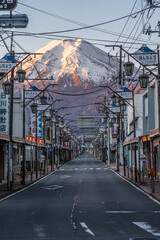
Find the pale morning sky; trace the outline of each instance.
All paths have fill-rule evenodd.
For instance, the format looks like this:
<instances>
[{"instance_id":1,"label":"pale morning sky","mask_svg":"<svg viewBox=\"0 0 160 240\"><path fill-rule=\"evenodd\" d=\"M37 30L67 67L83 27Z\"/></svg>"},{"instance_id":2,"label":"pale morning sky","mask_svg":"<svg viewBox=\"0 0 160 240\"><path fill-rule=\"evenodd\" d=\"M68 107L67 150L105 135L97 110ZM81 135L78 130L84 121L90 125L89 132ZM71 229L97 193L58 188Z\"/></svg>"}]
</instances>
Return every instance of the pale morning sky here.
<instances>
[{"instance_id":1,"label":"pale morning sky","mask_svg":"<svg viewBox=\"0 0 160 240\"><path fill-rule=\"evenodd\" d=\"M39 9L55 15L82 23L87 25L91 25L115 19L130 14L133 7L135 3L134 12L141 10L141 6L146 4L146 0L137 0L139 1L131 0L78 0L80 1L74 0L19 0L19 4L15 10L14 15L18 12L27 14L29 18L29 23L26 29L12 29L16 31L31 32L52 32L66 30L80 27L80 25L65 21L59 18L42 13L21 5L20 3L26 4L34 8L38 8ZM90 38L102 40L114 40L116 41L118 37L107 33L121 33L122 30L127 20L127 18L113 23L98 26L102 30L98 31L93 29L88 29L65 33L57 34L63 36L70 36L86 38ZM33 52L41 47L51 40L38 38L28 37L17 37L15 38L18 43L21 44L26 51ZM128 23L124 31L124 35L129 35L133 29L132 35L138 36L138 32L142 31L142 22L138 21L139 14L136 18L136 14L134 17L130 18ZM149 22L154 30L159 19L160 14L160 10L158 7L153 14ZM157 33L150 37L147 35L141 34L140 37L142 39L154 41L157 43L159 43L160 38ZM1 46L1 51L0 58L7 51ZM112 44L107 42L98 42L101 44ZM7 14L8 12L1 11L0 15L1 14ZM96 45L106 51L108 50L101 46ZM125 38L120 38L119 41L125 41ZM92 41L88 40L93 43L98 43L96 40ZM15 51L20 51L16 46ZM146 22L146 14L143 21ZM136 24L135 30L132 28ZM150 10L149 14L153 13ZM127 40L131 42L133 40ZM130 45L125 45L126 47ZM156 45L153 47L156 48ZM136 48L139 46L135 46Z\"/></svg>"}]
</instances>

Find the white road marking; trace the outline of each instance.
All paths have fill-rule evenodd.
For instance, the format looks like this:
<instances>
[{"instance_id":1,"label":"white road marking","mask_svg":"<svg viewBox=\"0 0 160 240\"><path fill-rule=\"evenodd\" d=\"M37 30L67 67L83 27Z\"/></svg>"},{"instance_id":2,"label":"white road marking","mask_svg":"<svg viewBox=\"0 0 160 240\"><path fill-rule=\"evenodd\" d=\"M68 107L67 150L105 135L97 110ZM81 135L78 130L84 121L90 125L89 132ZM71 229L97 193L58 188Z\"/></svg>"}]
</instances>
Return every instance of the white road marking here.
<instances>
[{"instance_id":1,"label":"white road marking","mask_svg":"<svg viewBox=\"0 0 160 240\"><path fill-rule=\"evenodd\" d=\"M64 175L59 178L68 178L72 177L68 175Z\"/></svg>"},{"instance_id":2,"label":"white road marking","mask_svg":"<svg viewBox=\"0 0 160 240\"><path fill-rule=\"evenodd\" d=\"M34 237L37 237L41 239L45 238L46 236L44 229L44 228L43 224L34 224L33 230L35 235L37 235Z\"/></svg>"},{"instance_id":3,"label":"white road marking","mask_svg":"<svg viewBox=\"0 0 160 240\"><path fill-rule=\"evenodd\" d=\"M123 214L136 213L135 211L105 211L105 213L112 214Z\"/></svg>"},{"instance_id":4,"label":"white road marking","mask_svg":"<svg viewBox=\"0 0 160 240\"><path fill-rule=\"evenodd\" d=\"M76 168L73 170L77 170L76 171L80 169Z\"/></svg>"},{"instance_id":5,"label":"white road marking","mask_svg":"<svg viewBox=\"0 0 160 240\"><path fill-rule=\"evenodd\" d=\"M60 169L60 171L64 171L66 169Z\"/></svg>"},{"instance_id":6,"label":"white road marking","mask_svg":"<svg viewBox=\"0 0 160 240\"><path fill-rule=\"evenodd\" d=\"M93 168L90 168L90 170L93 170Z\"/></svg>"},{"instance_id":7,"label":"white road marking","mask_svg":"<svg viewBox=\"0 0 160 240\"><path fill-rule=\"evenodd\" d=\"M152 228L150 224L146 222L133 222L133 224L137 225L137 226L146 231L150 233L155 236L160 236L160 231L158 229L154 228Z\"/></svg>"},{"instance_id":8,"label":"white road marking","mask_svg":"<svg viewBox=\"0 0 160 240\"><path fill-rule=\"evenodd\" d=\"M142 213L141 211L105 211L105 213L110 214L120 214L123 213L121 214L135 213ZM160 211L144 211L143 213L152 213L160 214ZM102 204L104 203L103 201Z\"/></svg>"},{"instance_id":9,"label":"white road marking","mask_svg":"<svg viewBox=\"0 0 160 240\"><path fill-rule=\"evenodd\" d=\"M80 225L86 230L84 231L90 234L90 235L95 236L95 235L87 226L84 222L80 222Z\"/></svg>"},{"instance_id":10,"label":"white road marking","mask_svg":"<svg viewBox=\"0 0 160 240\"><path fill-rule=\"evenodd\" d=\"M61 188L63 188L63 186L55 185L50 185L52 186L41 187L44 189L51 190L55 190Z\"/></svg>"},{"instance_id":11,"label":"white road marking","mask_svg":"<svg viewBox=\"0 0 160 240\"><path fill-rule=\"evenodd\" d=\"M97 168L95 169L100 170L102 168Z\"/></svg>"}]
</instances>

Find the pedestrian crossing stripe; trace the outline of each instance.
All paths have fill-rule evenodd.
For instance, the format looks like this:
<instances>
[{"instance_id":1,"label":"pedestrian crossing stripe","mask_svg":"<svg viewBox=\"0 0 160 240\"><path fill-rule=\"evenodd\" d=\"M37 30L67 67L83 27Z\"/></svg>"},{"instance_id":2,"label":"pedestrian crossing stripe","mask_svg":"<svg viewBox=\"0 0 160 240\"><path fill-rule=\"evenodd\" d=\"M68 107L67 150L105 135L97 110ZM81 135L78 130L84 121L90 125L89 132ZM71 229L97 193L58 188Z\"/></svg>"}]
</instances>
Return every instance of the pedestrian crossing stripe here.
<instances>
[{"instance_id":1,"label":"pedestrian crossing stripe","mask_svg":"<svg viewBox=\"0 0 160 240\"><path fill-rule=\"evenodd\" d=\"M156 236L160 237L160 230L151 226L148 222L133 222L133 224L134 224L140 228L148 232L149 233L153 234L151 235L158 237Z\"/></svg>"},{"instance_id":2,"label":"pedestrian crossing stripe","mask_svg":"<svg viewBox=\"0 0 160 240\"><path fill-rule=\"evenodd\" d=\"M72 168L74 169L70 168L64 168L66 169L62 168L59 170L64 171L64 170L67 171L77 171L90 170L108 170L108 168Z\"/></svg>"}]
</instances>

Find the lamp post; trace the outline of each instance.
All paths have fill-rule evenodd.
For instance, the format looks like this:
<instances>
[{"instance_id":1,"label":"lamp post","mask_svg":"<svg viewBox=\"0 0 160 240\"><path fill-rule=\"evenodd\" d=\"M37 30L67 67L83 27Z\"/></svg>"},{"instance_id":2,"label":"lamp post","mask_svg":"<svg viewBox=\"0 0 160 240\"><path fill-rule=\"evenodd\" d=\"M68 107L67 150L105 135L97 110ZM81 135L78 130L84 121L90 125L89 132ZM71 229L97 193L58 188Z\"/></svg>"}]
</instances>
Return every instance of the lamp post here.
<instances>
[{"instance_id":1,"label":"lamp post","mask_svg":"<svg viewBox=\"0 0 160 240\"><path fill-rule=\"evenodd\" d=\"M24 70L18 71L17 72L17 78L14 78L14 67L12 71L11 70L11 75L10 82L7 81L7 82L2 83L2 85L5 95L10 94L10 103L9 120L9 135L10 139L9 144L9 151L8 164L8 168L7 185L7 190L11 190L12 187L11 182L12 177L11 174L11 169L13 158L13 124L13 103L14 85L14 81L18 79L19 82L22 83L24 82L26 72Z\"/></svg>"},{"instance_id":2,"label":"lamp post","mask_svg":"<svg viewBox=\"0 0 160 240\"><path fill-rule=\"evenodd\" d=\"M48 89L51 86L58 85L56 84L49 84L34 97L28 101L29 102L25 103L25 91L27 91L24 87L23 94L23 126L23 137L25 140L25 108L32 102L34 102L30 105L32 113L35 114L36 119L35 121L36 127L35 125L36 131L35 135L36 140L35 151L35 156L36 174L36 179L38 176L38 163L37 142L38 135L37 132L37 116L38 118L37 111L38 111L37 107L38 107L36 103L33 101L35 101L37 97L40 97L40 100L42 105L46 104L47 98L44 94L44 91ZM63 99L57 99L51 103L44 111L45 111L50 107L57 101L61 101ZM25 147L24 145L23 158L23 165L25 165ZM23 179L22 183L25 184L25 169L23 172ZM41 97L40 94L43 93L43 94ZM31 179L32 177L32 172L31 174ZM43 80L45 80L44 78Z\"/></svg>"},{"instance_id":3,"label":"lamp post","mask_svg":"<svg viewBox=\"0 0 160 240\"><path fill-rule=\"evenodd\" d=\"M141 88L146 88L148 83L149 77L144 73L144 69L148 70L149 72L154 74L155 77L156 75L146 66L145 66L135 58L132 54L128 53L125 49L122 48L122 46L114 45L106 45L106 47L119 47L120 49L120 53L123 51L127 54L128 58L128 62L124 63L124 68L126 76L132 76L133 74L134 69L134 65L130 60L129 62L129 57L133 58L138 64L143 67L143 74L139 76L139 80ZM116 92L108 86L101 86L103 87L107 87L118 96L122 100L124 100L124 102L130 105L133 109L133 128L134 139L136 136L136 132L135 119L136 121L135 114L134 97L134 90L132 90L132 97L133 105L130 104L127 100L123 98ZM135 171L135 180L137 183L137 167L136 150L136 144L134 144L134 153ZM120 59L120 66L119 75L120 81L121 79L121 65L122 63ZM117 161L118 163L119 156L117 152ZM119 126L117 130L118 132L118 134L117 134L119 137ZM117 169L119 169L118 165L117 164ZM122 54L120 54L120 58L121 58ZM121 80L120 82L119 80L120 86L121 84ZM118 137L117 137L117 141L118 141ZM158 58L159 60L159 57Z\"/></svg>"},{"instance_id":4,"label":"lamp post","mask_svg":"<svg viewBox=\"0 0 160 240\"><path fill-rule=\"evenodd\" d=\"M36 119L35 123L36 121L36 127L35 125L36 131L35 136L36 140L35 151L35 164L36 174L36 178L38 178L38 163L37 148L37 105L38 104L34 103L30 106L31 108L31 110L34 115L35 113Z\"/></svg>"}]
</instances>

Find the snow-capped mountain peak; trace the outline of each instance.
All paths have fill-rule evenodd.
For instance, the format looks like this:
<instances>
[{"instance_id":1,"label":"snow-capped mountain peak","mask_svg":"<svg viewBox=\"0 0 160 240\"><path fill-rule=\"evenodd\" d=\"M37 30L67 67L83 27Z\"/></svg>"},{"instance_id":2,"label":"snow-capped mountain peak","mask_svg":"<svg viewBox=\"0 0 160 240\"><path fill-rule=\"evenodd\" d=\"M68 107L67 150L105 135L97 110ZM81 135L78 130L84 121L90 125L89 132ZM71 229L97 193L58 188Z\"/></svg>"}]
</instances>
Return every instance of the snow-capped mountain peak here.
<instances>
[{"instance_id":1,"label":"snow-capped mountain peak","mask_svg":"<svg viewBox=\"0 0 160 240\"><path fill-rule=\"evenodd\" d=\"M35 52L37 53L41 53L40 55L36 55L36 57L29 60L24 66L27 71L27 77L32 79L41 78L49 78L52 76L55 82L59 83L63 88L67 87L78 86L82 86L86 88L90 84L94 85L98 85L104 81L109 82L116 73L117 59L113 58L109 58L107 53L101 50L90 43L81 39L77 39L73 40L64 39L62 40L55 40L50 42Z\"/></svg>"}]
</instances>

